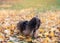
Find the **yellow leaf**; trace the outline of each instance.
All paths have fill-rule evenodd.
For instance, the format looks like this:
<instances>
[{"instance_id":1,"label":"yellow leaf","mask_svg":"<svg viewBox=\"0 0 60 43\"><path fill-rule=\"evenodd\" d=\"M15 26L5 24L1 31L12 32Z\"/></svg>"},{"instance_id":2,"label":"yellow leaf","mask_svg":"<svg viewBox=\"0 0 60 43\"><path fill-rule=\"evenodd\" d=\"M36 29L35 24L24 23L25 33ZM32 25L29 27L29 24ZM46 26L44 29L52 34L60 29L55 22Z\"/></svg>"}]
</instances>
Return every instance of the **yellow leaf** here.
<instances>
[{"instance_id":1,"label":"yellow leaf","mask_svg":"<svg viewBox=\"0 0 60 43\"><path fill-rule=\"evenodd\" d=\"M48 38L45 38L42 43L48 43Z\"/></svg>"},{"instance_id":2,"label":"yellow leaf","mask_svg":"<svg viewBox=\"0 0 60 43\"><path fill-rule=\"evenodd\" d=\"M32 41L32 39L31 38L27 38L26 41Z\"/></svg>"},{"instance_id":3,"label":"yellow leaf","mask_svg":"<svg viewBox=\"0 0 60 43\"><path fill-rule=\"evenodd\" d=\"M1 32L0 34L0 40L2 40L2 42L5 38Z\"/></svg>"},{"instance_id":4,"label":"yellow leaf","mask_svg":"<svg viewBox=\"0 0 60 43\"><path fill-rule=\"evenodd\" d=\"M6 42L9 43L14 43L12 42Z\"/></svg>"},{"instance_id":5,"label":"yellow leaf","mask_svg":"<svg viewBox=\"0 0 60 43\"><path fill-rule=\"evenodd\" d=\"M40 30L38 31L43 33L44 31L44 29L38 29Z\"/></svg>"},{"instance_id":6,"label":"yellow leaf","mask_svg":"<svg viewBox=\"0 0 60 43\"><path fill-rule=\"evenodd\" d=\"M42 37L42 34L38 34L38 36Z\"/></svg>"},{"instance_id":7,"label":"yellow leaf","mask_svg":"<svg viewBox=\"0 0 60 43\"><path fill-rule=\"evenodd\" d=\"M54 37L54 32L50 32L52 33L48 34L52 37Z\"/></svg>"},{"instance_id":8,"label":"yellow leaf","mask_svg":"<svg viewBox=\"0 0 60 43\"><path fill-rule=\"evenodd\" d=\"M17 37L21 39L23 39L21 40L25 39L25 37L21 35Z\"/></svg>"}]
</instances>

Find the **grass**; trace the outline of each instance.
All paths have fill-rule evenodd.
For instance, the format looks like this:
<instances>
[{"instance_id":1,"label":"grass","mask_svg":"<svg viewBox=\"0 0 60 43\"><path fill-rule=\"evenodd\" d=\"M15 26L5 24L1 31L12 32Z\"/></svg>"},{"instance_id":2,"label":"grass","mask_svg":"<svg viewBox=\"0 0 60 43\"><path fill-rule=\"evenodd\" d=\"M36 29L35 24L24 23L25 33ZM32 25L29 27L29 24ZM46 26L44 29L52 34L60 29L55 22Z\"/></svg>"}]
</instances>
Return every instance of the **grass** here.
<instances>
[{"instance_id":1,"label":"grass","mask_svg":"<svg viewBox=\"0 0 60 43\"><path fill-rule=\"evenodd\" d=\"M18 10L26 8L32 8L30 7L35 8L36 8L40 11L41 11L45 10L43 11L53 9L53 10L56 9L60 9L60 0L23 0L22 2L18 2L17 0L17 2L13 4L11 3L12 6L10 7L0 7L0 9L4 8L5 9L17 9ZM6 3L5 1L4 5ZM8 4L11 2L7 3Z\"/></svg>"}]
</instances>

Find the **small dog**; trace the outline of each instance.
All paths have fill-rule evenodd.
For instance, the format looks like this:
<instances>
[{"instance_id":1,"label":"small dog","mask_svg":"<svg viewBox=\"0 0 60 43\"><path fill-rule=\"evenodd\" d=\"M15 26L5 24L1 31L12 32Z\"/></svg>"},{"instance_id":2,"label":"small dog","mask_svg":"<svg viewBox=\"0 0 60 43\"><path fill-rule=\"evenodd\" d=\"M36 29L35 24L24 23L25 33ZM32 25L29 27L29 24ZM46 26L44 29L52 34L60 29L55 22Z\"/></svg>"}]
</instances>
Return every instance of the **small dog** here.
<instances>
[{"instance_id":1,"label":"small dog","mask_svg":"<svg viewBox=\"0 0 60 43\"><path fill-rule=\"evenodd\" d=\"M18 23L17 26L17 27L20 31L20 32L26 36L30 36L28 35L34 36L34 35L36 31L39 27L41 24L41 22L39 18L35 17L34 17L29 21L23 21Z\"/></svg>"}]
</instances>

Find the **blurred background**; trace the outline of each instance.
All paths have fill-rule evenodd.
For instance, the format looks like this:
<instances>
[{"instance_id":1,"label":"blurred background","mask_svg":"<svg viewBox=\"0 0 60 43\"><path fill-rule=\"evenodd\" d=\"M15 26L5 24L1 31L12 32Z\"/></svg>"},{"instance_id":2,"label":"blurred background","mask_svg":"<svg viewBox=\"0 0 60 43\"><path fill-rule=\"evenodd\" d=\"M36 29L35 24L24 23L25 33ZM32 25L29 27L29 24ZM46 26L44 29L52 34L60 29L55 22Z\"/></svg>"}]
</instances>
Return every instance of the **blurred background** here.
<instances>
[{"instance_id":1,"label":"blurred background","mask_svg":"<svg viewBox=\"0 0 60 43\"><path fill-rule=\"evenodd\" d=\"M31 8L37 8L37 9L42 11L43 10L51 10L60 9L60 0L0 0L0 9L20 9L29 8L33 7Z\"/></svg>"}]
</instances>

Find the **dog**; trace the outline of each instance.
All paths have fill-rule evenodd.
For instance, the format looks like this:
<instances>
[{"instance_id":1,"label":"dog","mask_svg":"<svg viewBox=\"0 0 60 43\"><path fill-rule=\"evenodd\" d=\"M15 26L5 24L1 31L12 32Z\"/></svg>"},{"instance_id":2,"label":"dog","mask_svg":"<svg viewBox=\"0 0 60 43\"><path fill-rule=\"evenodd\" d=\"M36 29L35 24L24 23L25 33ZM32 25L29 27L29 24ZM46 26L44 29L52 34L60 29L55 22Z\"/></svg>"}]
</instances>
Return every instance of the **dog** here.
<instances>
[{"instance_id":1,"label":"dog","mask_svg":"<svg viewBox=\"0 0 60 43\"><path fill-rule=\"evenodd\" d=\"M34 17L29 21L25 20L27 21L22 21L18 23L17 24L17 28L20 32L26 36L31 36L29 35L33 36L34 36L34 35L36 31L37 30L38 30L41 24L41 22L39 18L35 17Z\"/></svg>"}]
</instances>

